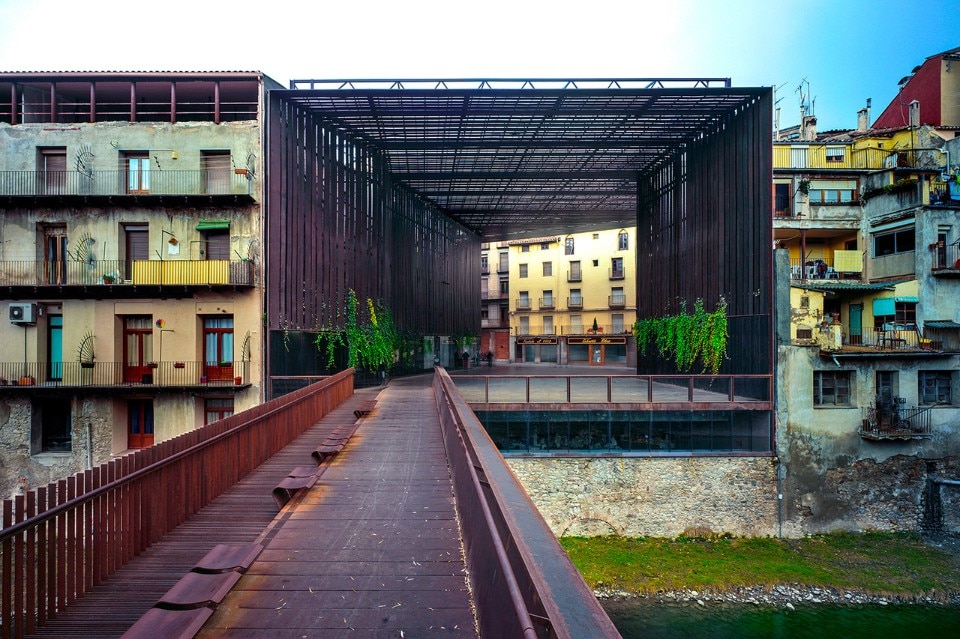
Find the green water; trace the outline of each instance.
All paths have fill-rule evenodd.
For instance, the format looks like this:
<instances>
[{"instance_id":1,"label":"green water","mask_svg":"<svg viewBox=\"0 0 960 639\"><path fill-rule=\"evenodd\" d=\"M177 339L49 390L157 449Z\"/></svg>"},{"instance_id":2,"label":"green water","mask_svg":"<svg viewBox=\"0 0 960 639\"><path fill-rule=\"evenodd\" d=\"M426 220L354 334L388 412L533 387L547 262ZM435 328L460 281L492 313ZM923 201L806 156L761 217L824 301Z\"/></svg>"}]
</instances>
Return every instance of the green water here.
<instances>
[{"instance_id":1,"label":"green water","mask_svg":"<svg viewBox=\"0 0 960 639\"><path fill-rule=\"evenodd\" d=\"M604 601L603 605L624 639L901 639L907 637L936 637L945 639L960 636L960 607L903 605L837 606L821 604L807 606L797 605L795 610L745 605L709 604L705 607L686 604L660 604Z\"/></svg>"}]
</instances>

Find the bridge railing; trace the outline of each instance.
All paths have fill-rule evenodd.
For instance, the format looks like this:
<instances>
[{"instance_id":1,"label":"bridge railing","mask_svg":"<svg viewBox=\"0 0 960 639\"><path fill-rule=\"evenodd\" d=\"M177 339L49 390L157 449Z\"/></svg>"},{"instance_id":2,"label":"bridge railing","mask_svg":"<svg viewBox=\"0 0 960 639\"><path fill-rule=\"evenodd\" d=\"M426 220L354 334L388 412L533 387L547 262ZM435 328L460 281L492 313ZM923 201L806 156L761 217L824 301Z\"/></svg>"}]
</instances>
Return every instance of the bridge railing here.
<instances>
[{"instance_id":1,"label":"bridge railing","mask_svg":"<svg viewBox=\"0 0 960 639\"><path fill-rule=\"evenodd\" d=\"M475 596L481 636L573 639L581 637L605 638L621 636L509 468L445 370L436 368L434 387L448 459L450 464L471 584Z\"/></svg>"},{"instance_id":2,"label":"bridge railing","mask_svg":"<svg viewBox=\"0 0 960 639\"><path fill-rule=\"evenodd\" d=\"M353 369L349 369L314 384L203 427L72 476L3 501L0 537L0 638L7 639L30 634L181 523L216 498L353 394Z\"/></svg>"}]
</instances>

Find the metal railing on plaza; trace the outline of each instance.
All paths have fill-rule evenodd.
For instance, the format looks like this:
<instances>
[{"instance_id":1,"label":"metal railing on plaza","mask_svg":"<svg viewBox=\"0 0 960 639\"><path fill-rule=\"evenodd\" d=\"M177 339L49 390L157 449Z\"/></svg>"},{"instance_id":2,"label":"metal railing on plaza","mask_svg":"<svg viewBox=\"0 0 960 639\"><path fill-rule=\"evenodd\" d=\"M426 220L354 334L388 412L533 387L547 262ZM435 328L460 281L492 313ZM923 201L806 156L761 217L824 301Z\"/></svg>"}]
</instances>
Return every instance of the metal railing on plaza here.
<instances>
[{"instance_id":1,"label":"metal railing on plaza","mask_svg":"<svg viewBox=\"0 0 960 639\"><path fill-rule=\"evenodd\" d=\"M0 261L0 286L70 286L197 285L201 286L220 285L253 286L253 262L246 260L199 260L177 259L173 260L106 260Z\"/></svg>"},{"instance_id":2,"label":"metal railing on plaza","mask_svg":"<svg viewBox=\"0 0 960 639\"><path fill-rule=\"evenodd\" d=\"M91 469L3 501L0 540L0 630L3 638L27 636L103 581L304 432L353 393L353 369L349 369L317 383L158 444L115 459Z\"/></svg>"},{"instance_id":3,"label":"metal railing on plaza","mask_svg":"<svg viewBox=\"0 0 960 639\"><path fill-rule=\"evenodd\" d=\"M516 375L471 376L457 376L456 383L465 399L470 403L495 404L660 404L691 408L702 407L729 409L748 407L763 409L772 402L772 377L768 375L541 375L534 376Z\"/></svg>"}]
</instances>

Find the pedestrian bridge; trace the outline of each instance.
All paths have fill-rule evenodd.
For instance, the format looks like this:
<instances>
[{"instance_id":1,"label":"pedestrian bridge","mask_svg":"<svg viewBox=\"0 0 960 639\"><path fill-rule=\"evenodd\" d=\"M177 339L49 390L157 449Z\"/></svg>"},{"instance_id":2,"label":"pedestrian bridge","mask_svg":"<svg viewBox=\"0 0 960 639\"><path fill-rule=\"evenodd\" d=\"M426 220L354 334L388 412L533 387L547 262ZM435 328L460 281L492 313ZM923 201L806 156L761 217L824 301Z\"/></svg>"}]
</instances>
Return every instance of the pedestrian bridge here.
<instances>
[{"instance_id":1,"label":"pedestrian bridge","mask_svg":"<svg viewBox=\"0 0 960 639\"><path fill-rule=\"evenodd\" d=\"M393 380L386 388L354 390L350 370L216 423L5 502L0 536L2 637L417 637L429 635L504 637L617 637L617 632L443 369L433 374Z\"/></svg>"}]
</instances>

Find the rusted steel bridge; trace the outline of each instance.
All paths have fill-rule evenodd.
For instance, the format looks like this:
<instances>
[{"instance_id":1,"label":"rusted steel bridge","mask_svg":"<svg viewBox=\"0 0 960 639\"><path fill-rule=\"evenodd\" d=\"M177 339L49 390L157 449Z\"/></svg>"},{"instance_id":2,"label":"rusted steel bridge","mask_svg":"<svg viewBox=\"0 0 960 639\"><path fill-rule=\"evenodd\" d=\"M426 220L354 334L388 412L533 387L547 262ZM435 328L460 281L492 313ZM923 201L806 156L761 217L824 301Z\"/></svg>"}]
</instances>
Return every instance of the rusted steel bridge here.
<instances>
[{"instance_id":1,"label":"rusted steel bridge","mask_svg":"<svg viewBox=\"0 0 960 639\"><path fill-rule=\"evenodd\" d=\"M1 604L1 637L283 637L294 636L409 637L436 634L501 637L615 637L619 635L509 470L444 370L391 382L387 388L354 392L350 370L188 434L3 503Z\"/></svg>"}]
</instances>

